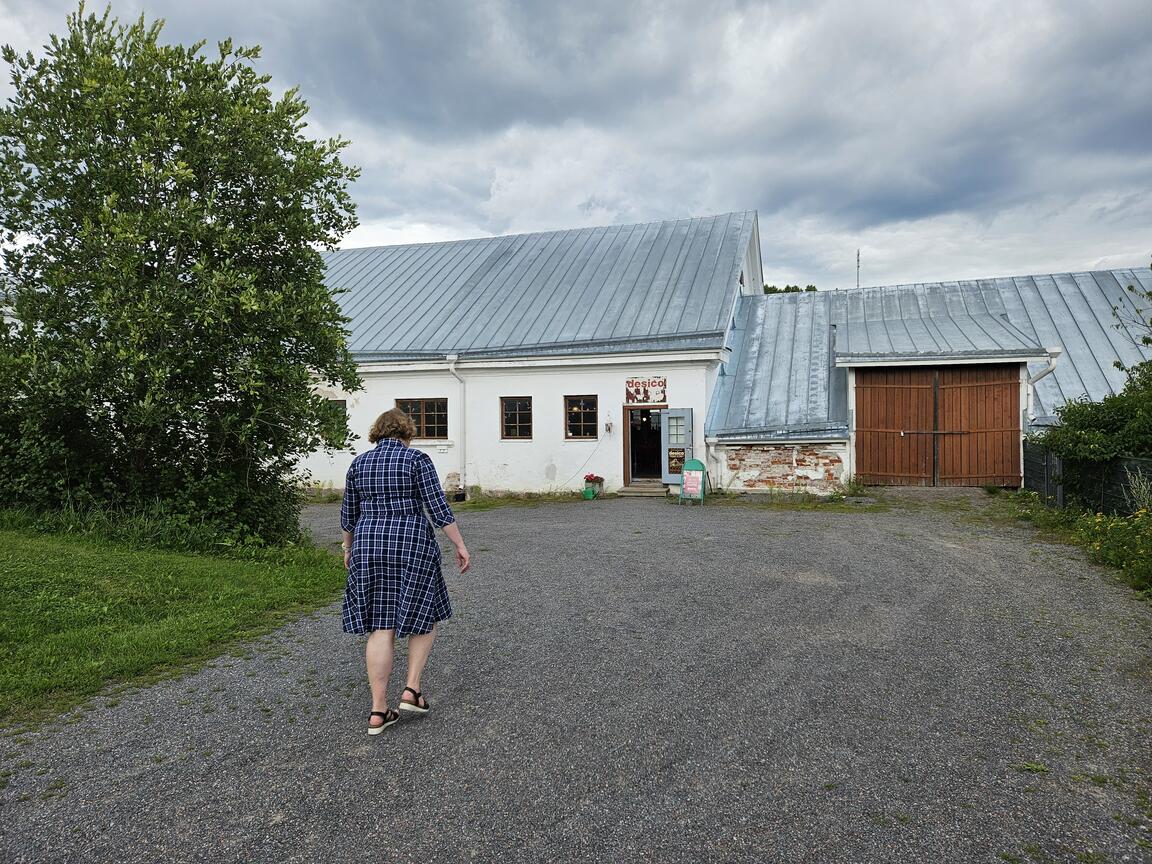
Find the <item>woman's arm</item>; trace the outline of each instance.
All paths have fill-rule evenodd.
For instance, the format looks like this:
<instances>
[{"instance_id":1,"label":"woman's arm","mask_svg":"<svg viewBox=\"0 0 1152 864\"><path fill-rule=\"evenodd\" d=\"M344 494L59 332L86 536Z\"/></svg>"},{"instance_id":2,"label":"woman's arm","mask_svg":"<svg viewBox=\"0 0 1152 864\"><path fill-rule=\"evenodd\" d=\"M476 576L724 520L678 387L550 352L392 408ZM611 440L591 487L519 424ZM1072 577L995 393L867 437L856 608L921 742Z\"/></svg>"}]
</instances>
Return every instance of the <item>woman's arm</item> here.
<instances>
[{"instance_id":1,"label":"woman's arm","mask_svg":"<svg viewBox=\"0 0 1152 864\"><path fill-rule=\"evenodd\" d=\"M344 552L344 564L346 568L350 566L350 551L353 539L353 532L360 512L358 492L355 485L354 474L355 462L346 473L346 479L340 514L341 526L343 533L342 545Z\"/></svg>"},{"instance_id":2,"label":"woman's arm","mask_svg":"<svg viewBox=\"0 0 1152 864\"><path fill-rule=\"evenodd\" d=\"M416 458L414 479L417 493L432 522L441 528L455 547L457 562L460 572L465 573L469 569L470 555L465 545L450 507L447 502L431 459L426 454L418 453Z\"/></svg>"},{"instance_id":3,"label":"woman's arm","mask_svg":"<svg viewBox=\"0 0 1152 864\"><path fill-rule=\"evenodd\" d=\"M461 574L466 573L470 567L470 554L465 545L457 524L454 522L441 527L444 533L455 546L458 567Z\"/></svg>"}]
</instances>

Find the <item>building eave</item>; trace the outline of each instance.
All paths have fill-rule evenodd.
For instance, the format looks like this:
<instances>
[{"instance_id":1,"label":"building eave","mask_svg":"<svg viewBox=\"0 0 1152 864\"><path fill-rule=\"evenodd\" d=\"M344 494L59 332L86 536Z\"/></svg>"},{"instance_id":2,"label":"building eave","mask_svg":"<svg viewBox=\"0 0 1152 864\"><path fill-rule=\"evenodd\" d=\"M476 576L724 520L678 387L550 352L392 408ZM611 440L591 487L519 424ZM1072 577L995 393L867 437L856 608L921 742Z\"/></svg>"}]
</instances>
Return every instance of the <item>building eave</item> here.
<instances>
[{"instance_id":1,"label":"building eave","mask_svg":"<svg viewBox=\"0 0 1152 864\"><path fill-rule=\"evenodd\" d=\"M735 429L712 431L706 432L706 438L709 443L724 444L798 443L847 442L850 438L847 424L830 424L804 425L799 426L751 429Z\"/></svg>"},{"instance_id":2,"label":"building eave","mask_svg":"<svg viewBox=\"0 0 1152 864\"><path fill-rule=\"evenodd\" d=\"M357 362L360 374L386 374L448 371L450 363L446 356L456 356L455 368L461 371L487 369L582 368L661 365L722 362L723 349L709 348L708 349L673 351L656 351L545 357L470 357L459 355L442 355L438 358L427 357L417 360L382 360Z\"/></svg>"},{"instance_id":3,"label":"building eave","mask_svg":"<svg viewBox=\"0 0 1152 864\"><path fill-rule=\"evenodd\" d=\"M1013 350L903 354L897 353L873 354L835 354L835 367L853 367L947 365L981 364L994 363L1021 363L1047 361L1050 355L1043 349L1030 348Z\"/></svg>"}]
</instances>

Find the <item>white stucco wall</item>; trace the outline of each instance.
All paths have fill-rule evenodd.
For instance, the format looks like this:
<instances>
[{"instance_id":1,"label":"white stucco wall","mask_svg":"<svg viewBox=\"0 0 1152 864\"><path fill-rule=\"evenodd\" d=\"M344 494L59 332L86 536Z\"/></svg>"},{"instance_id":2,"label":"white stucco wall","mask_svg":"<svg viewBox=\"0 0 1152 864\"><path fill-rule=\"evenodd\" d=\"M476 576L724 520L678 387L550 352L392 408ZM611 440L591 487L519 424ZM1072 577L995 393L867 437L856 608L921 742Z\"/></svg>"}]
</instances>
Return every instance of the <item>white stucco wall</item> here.
<instances>
[{"instance_id":1,"label":"white stucco wall","mask_svg":"<svg viewBox=\"0 0 1152 864\"><path fill-rule=\"evenodd\" d=\"M538 492L581 489L585 472L604 475L606 490L615 490L624 484L624 436L625 380L635 377L666 377L668 408L693 408L694 454L703 459L707 398L717 361L714 356L694 359L595 358L568 365L458 364L456 370L466 382L467 404L461 412L461 386L444 365L407 371L361 369L365 389L355 394L326 393L333 398L347 398L350 428L360 437L355 443L356 454L368 448L367 429L380 413L393 407L398 398L448 398L449 440L412 442L430 455L443 482L462 472L464 485L495 491L525 491ZM566 440L563 416L564 397L568 395L597 395L599 408L599 437L595 440ZM533 397L533 436L531 440L501 440L500 397ZM352 453L318 453L309 457L301 467L311 473L311 482L341 488Z\"/></svg>"}]
</instances>

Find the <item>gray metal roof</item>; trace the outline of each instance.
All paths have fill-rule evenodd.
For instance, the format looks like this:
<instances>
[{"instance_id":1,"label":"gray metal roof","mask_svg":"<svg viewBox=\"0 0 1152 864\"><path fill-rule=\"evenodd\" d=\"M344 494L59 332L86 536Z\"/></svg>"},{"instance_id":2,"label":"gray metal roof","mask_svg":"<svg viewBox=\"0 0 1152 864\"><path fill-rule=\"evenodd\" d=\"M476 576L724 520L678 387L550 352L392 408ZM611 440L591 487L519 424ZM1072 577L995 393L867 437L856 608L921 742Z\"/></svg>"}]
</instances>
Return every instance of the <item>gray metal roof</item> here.
<instances>
[{"instance_id":1,"label":"gray metal roof","mask_svg":"<svg viewBox=\"0 0 1152 864\"><path fill-rule=\"evenodd\" d=\"M547 354L611 353L722 346L736 295L744 257L756 229L755 211L635 225L579 229L448 242L340 250L326 254L326 282L351 320L349 346L357 360L433 357L453 353L463 356L525 356Z\"/></svg>"},{"instance_id":2,"label":"gray metal roof","mask_svg":"<svg viewBox=\"0 0 1152 864\"><path fill-rule=\"evenodd\" d=\"M1126 285L1152 289L1152 272L1143 269L1105 271L879 287L827 292L742 297L739 302L730 361L720 379L708 416L708 435L733 438L847 437L847 373L835 363L971 360L1018 357L1029 360L1030 373L1040 372L1046 363L1034 359L1049 347L1063 349L1054 373L1037 382L1034 408L1037 426L1055 422L1055 409L1069 400L1086 397L1095 401L1122 389L1126 376L1113 365L1116 360L1128 366L1152 358L1152 351L1138 344L1140 332L1132 323L1141 313Z\"/></svg>"},{"instance_id":3,"label":"gray metal roof","mask_svg":"<svg viewBox=\"0 0 1152 864\"><path fill-rule=\"evenodd\" d=\"M836 369L832 363L831 294L820 292L740 297L730 342L731 358L722 370L710 406L705 432L711 436L750 436L764 439L781 438L838 438L847 436L846 369Z\"/></svg>"}]
</instances>

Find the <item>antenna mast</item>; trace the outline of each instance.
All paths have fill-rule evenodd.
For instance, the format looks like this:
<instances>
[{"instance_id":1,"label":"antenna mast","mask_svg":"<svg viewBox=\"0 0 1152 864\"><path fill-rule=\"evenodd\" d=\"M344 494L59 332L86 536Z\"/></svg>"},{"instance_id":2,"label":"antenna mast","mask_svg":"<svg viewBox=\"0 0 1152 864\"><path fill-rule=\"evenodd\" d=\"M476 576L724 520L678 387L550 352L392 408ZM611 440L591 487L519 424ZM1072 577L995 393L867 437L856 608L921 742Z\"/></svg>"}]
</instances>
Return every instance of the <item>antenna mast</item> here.
<instances>
[{"instance_id":1,"label":"antenna mast","mask_svg":"<svg viewBox=\"0 0 1152 864\"><path fill-rule=\"evenodd\" d=\"M856 287L859 288L860 286L860 250L858 247L856 257Z\"/></svg>"}]
</instances>

